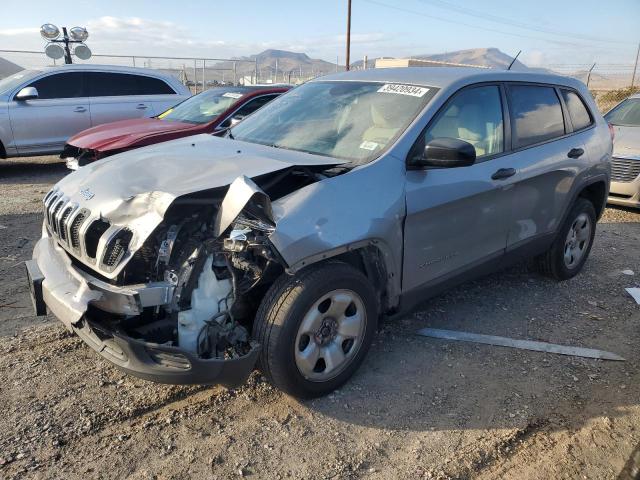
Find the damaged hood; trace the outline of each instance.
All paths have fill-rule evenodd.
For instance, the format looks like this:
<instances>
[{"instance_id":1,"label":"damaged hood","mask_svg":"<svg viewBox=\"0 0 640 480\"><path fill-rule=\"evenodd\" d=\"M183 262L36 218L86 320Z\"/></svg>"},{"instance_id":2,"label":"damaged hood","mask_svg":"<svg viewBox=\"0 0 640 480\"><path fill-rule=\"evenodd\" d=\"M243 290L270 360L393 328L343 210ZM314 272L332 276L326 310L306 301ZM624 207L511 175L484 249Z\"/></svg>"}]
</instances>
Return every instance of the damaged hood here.
<instances>
[{"instance_id":1,"label":"damaged hood","mask_svg":"<svg viewBox=\"0 0 640 480\"><path fill-rule=\"evenodd\" d=\"M252 178L294 166L334 165L345 162L337 159L242 142L203 134L145 147L116 155L90 164L69 175L56 184L54 190L58 191L70 202L88 210L92 219L105 219L113 228L126 227L134 234L129 246L130 254L135 253L162 220L166 211L175 199L181 196L206 190L225 187L241 176ZM116 270L104 275L113 278L127 262L123 261Z\"/></svg>"},{"instance_id":2,"label":"damaged hood","mask_svg":"<svg viewBox=\"0 0 640 480\"><path fill-rule=\"evenodd\" d=\"M614 126L615 136L613 154L614 157L625 158L629 157L636 158L640 158L640 127L624 126Z\"/></svg>"},{"instance_id":3,"label":"damaged hood","mask_svg":"<svg viewBox=\"0 0 640 480\"><path fill-rule=\"evenodd\" d=\"M202 126L183 122L165 121L152 118L142 118L119 121L105 124L90 128L81 132L68 140L67 144L83 149L90 149L99 151L116 150L127 148L148 137L192 130L200 130Z\"/></svg>"}]
</instances>

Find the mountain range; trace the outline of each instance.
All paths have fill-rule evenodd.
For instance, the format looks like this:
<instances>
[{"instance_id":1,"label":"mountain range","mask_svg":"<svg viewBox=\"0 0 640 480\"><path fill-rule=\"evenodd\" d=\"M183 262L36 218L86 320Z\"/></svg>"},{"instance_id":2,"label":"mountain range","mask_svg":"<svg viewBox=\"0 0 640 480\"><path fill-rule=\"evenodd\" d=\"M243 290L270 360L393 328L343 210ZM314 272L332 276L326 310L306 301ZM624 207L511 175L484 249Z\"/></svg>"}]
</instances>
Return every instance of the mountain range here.
<instances>
[{"instance_id":1,"label":"mountain range","mask_svg":"<svg viewBox=\"0 0 640 480\"><path fill-rule=\"evenodd\" d=\"M22 70L24 68L10 61L0 57L0 79L7 77L16 73Z\"/></svg>"}]
</instances>

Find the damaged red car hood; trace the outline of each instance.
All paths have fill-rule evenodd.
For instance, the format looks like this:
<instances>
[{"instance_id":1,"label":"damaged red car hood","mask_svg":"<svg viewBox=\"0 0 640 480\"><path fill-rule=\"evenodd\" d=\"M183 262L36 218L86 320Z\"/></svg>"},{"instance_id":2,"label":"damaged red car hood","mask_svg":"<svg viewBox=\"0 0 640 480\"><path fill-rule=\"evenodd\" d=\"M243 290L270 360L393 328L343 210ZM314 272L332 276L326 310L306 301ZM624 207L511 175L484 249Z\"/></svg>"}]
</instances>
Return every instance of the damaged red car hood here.
<instances>
[{"instance_id":1,"label":"damaged red car hood","mask_svg":"<svg viewBox=\"0 0 640 480\"><path fill-rule=\"evenodd\" d=\"M191 130L200 130L203 126L187 123L161 120L154 118L141 118L114 122L101 125L84 130L67 141L67 144L83 149L90 149L98 151L127 149L147 137Z\"/></svg>"}]
</instances>

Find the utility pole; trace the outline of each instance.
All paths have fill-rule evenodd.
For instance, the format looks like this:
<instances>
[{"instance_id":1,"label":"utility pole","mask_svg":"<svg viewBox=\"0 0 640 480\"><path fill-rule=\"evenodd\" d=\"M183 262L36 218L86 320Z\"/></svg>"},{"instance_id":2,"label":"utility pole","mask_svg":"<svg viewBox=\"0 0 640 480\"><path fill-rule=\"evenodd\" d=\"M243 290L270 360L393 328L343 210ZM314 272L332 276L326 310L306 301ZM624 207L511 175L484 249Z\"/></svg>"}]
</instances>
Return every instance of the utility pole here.
<instances>
[{"instance_id":1,"label":"utility pole","mask_svg":"<svg viewBox=\"0 0 640 480\"><path fill-rule=\"evenodd\" d=\"M640 55L640 43L639 43L635 61L632 79L631 82L631 86L633 89L635 81L635 80L638 64L639 59Z\"/></svg>"},{"instance_id":2,"label":"utility pole","mask_svg":"<svg viewBox=\"0 0 640 480\"><path fill-rule=\"evenodd\" d=\"M348 72L350 68L350 46L351 24L351 10L352 0L348 0L347 24L346 45L346 63L345 68Z\"/></svg>"}]
</instances>

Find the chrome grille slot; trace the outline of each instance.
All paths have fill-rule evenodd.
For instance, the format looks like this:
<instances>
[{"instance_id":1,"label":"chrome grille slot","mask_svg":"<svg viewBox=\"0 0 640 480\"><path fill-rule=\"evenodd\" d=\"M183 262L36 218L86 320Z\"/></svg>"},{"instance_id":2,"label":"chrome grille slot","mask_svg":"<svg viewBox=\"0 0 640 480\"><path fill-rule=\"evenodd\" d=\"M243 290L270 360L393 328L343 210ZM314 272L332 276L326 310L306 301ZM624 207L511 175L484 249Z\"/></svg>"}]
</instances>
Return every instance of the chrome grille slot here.
<instances>
[{"instance_id":1,"label":"chrome grille slot","mask_svg":"<svg viewBox=\"0 0 640 480\"><path fill-rule=\"evenodd\" d=\"M614 157L612 160L612 181L619 182L633 182L640 174L640 159Z\"/></svg>"},{"instance_id":2,"label":"chrome grille slot","mask_svg":"<svg viewBox=\"0 0 640 480\"><path fill-rule=\"evenodd\" d=\"M45 209L44 214L46 222L52 232L53 229L52 226L52 207L54 207L57 201L61 197L61 193L55 192L49 198L45 204Z\"/></svg>"},{"instance_id":3,"label":"chrome grille slot","mask_svg":"<svg viewBox=\"0 0 640 480\"><path fill-rule=\"evenodd\" d=\"M89 215L89 212L85 209L83 209L74 217L71 223L70 228L70 245L73 249L80 250L80 229L82 225Z\"/></svg>"},{"instance_id":4,"label":"chrome grille slot","mask_svg":"<svg viewBox=\"0 0 640 480\"><path fill-rule=\"evenodd\" d=\"M58 227L59 227L57 219L57 215L60 210L64 204L64 199L60 199L60 200L55 202L50 210L50 218L49 223L54 233L59 235L59 231Z\"/></svg>"},{"instance_id":5,"label":"chrome grille slot","mask_svg":"<svg viewBox=\"0 0 640 480\"><path fill-rule=\"evenodd\" d=\"M92 259L95 259L100 239L105 232L109 229L110 225L109 223L103 220L94 220L87 229L85 236L85 252L87 256Z\"/></svg>"},{"instance_id":6,"label":"chrome grille slot","mask_svg":"<svg viewBox=\"0 0 640 480\"><path fill-rule=\"evenodd\" d=\"M66 206L60 215L59 221L57 222L59 235L61 239L66 242L67 240L67 232L66 223L74 208L73 206Z\"/></svg>"},{"instance_id":7,"label":"chrome grille slot","mask_svg":"<svg viewBox=\"0 0 640 480\"><path fill-rule=\"evenodd\" d=\"M107 243L102 259L102 264L106 271L112 271L118 264L126 252L132 237L132 232L128 229L124 228L116 233Z\"/></svg>"}]
</instances>

